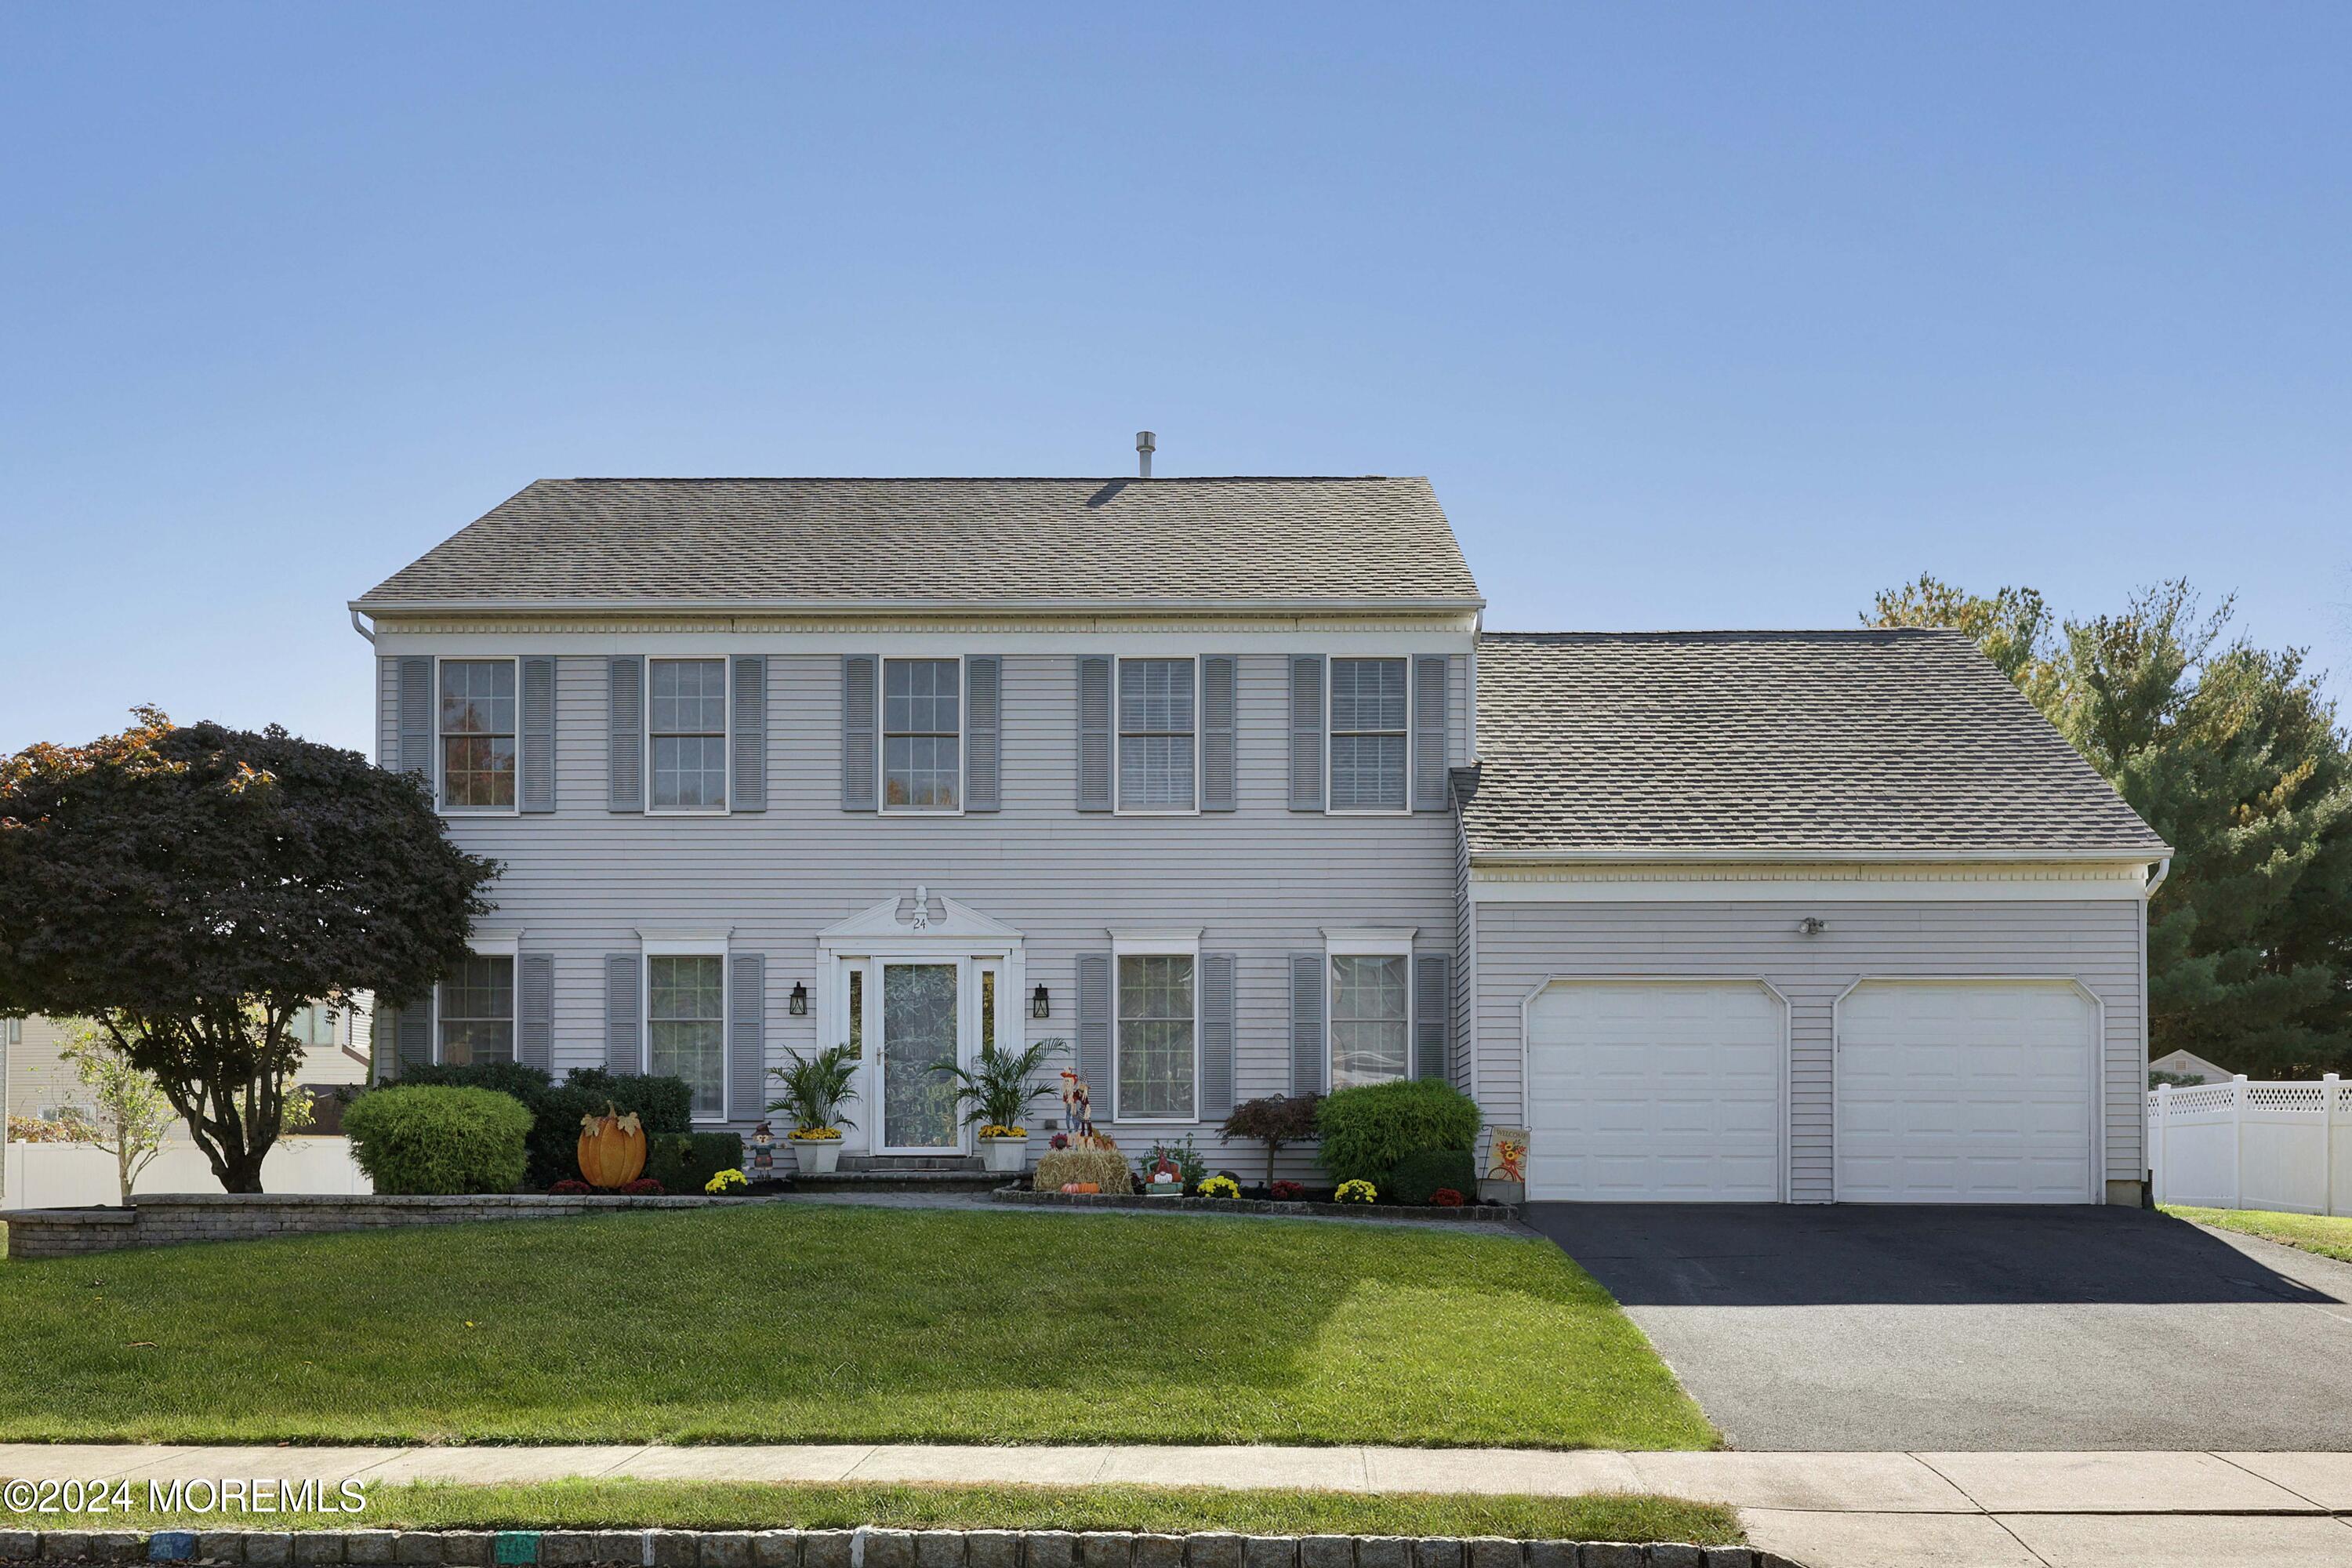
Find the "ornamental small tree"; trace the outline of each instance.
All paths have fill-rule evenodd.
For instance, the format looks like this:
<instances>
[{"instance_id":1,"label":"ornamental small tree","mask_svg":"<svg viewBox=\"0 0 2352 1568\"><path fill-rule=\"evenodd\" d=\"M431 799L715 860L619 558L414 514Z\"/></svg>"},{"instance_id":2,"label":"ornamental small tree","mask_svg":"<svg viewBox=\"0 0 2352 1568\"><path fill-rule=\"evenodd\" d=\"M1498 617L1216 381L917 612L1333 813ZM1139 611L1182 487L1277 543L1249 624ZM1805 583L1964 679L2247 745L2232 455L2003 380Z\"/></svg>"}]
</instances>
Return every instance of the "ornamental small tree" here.
<instances>
[{"instance_id":1,"label":"ornamental small tree","mask_svg":"<svg viewBox=\"0 0 2352 1568\"><path fill-rule=\"evenodd\" d=\"M1307 1094L1290 1096L1271 1096L1242 1102L1227 1117L1219 1131L1224 1139L1260 1142L1266 1149L1266 1185L1272 1186L1277 1153L1286 1145L1312 1141L1316 1136L1316 1116L1320 1096Z\"/></svg>"},{"instance_id":2,"label":"ornamental small tree","mask_svg":"<svg viewBox=\"0 0 2352 1568\"><path fill-rule=\"evenodd\" d=\"M378 769L357 753L303 741L275 726L255 733L208 723L176 727L161 710L142 707L131 728L77 748L39 744L0 763L0 1013L88 1017L128 1062L153 1077L227 1192L259 1192L262 1162L282 1129L305 1048L289 1026L314 1001L347 1007L362 990L394 1005L425 995L444 971L462 958L497 862L462 852L449 840L425 789L412 777Z\"/></svg>"},{"instance_id":3,"label":"ornamental small tree","mask_svg":"<svg viewBox=\"0 0 2352 1568\"><path fill-rule=\"evenodd\" d=\"M161 1152L176 1114L154 1077L139 1068L98 1027L87 1027L79 1032L58 1055L74 1066L79 1081L90 1092L94 1104L90 1120L72 1121L73 1138L115 1156L121 1204L129 1205L136 1179Z\"/></svg>"}]
</instances>

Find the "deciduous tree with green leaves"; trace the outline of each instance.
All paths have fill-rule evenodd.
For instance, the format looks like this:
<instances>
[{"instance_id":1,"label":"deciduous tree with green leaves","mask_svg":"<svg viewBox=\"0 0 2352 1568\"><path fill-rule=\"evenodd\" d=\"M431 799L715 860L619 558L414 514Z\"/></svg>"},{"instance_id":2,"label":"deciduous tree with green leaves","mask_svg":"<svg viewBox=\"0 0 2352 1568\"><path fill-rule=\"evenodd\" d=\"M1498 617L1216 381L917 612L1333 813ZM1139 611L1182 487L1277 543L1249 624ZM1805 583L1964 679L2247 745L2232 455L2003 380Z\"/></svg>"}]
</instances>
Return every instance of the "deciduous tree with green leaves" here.
<instances>
[{"instance_id":1,"label":"deciduous tree with green leaves","mask_svg":"<svg viewBox=\"0 0 2352 1568\"><path fill-rule=\"evenodd\" d=\"M2185 581L2137 592L2119 613L2060 622L2030 588L1978 595L1927 576L1877 596L1867 625L1942 626L1968 632L2176 851L2168 879L2150 904L2148 942L2151 1052L2187 1048L2256 1077L2304 1078L2352 1069L2352 762L2346 736L2302 649L2265 650L2232 631L2231 601L2207 611Z\"/></svg>"},{"instance_id":2,"label":"deciduous tree with green leaves","mask_svg":"<svg viewBox=\"0 0 2352 1568\"><path fill-rule=\"evenodd\" d=\"M91 1093L94 1103L90 1119L72 1121L75 1141L89 1143L113 1156L117 1163L121 1203L129 1205L137 1176L161 1153L176 1114L155 1078L132 1063L102 1029L91 1026L78 1032L58 1055L74 1066L79 1081Z\"/></svg>"},{"instance_id":3,"label":"deciduous tree with green leaves","mask_svg":"<svg viewBox=\"0 0 2352 1568\"><path fill-rule=\"evenodd\" d=\"M275 726L255 733L208 723L177 727L158 710L139 709L132 727L79 747L39 744L0 763L0 1013L89 1018L129 1063L153 1076L227 1192L259 1192L263 1160L280 1131L305 1047L290 1026L313 1001L348 1007L360 991L394 1005L425 995L445 970L462 959L497 863L457 849L416 780L376 768L357 753L303 741Z\"/></svg>"}]
</instances>

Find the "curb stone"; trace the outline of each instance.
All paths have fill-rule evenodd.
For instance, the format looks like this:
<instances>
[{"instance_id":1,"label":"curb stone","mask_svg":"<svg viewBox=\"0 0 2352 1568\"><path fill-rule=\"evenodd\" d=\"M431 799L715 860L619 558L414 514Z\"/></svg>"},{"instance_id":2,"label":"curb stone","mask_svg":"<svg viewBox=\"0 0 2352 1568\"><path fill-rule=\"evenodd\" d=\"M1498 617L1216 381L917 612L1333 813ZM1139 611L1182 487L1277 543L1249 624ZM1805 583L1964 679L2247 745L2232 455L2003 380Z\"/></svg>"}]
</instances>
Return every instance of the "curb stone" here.
<instances>
[{"instance_id":1,"label":"curb stone","mask_svg":"<svg viewBox=\"0 0 2352 1568\"><path fill-rule=\"evenodd\" d=\"M253 1568L369 1568L404 1564L427 1568L1796 1568L1786 1560L1751 1547L1377 1536L1245 1536L1219 1531L1180 1535L1110 1531L865 1530L705 1531L677 1530L526 1531L0 1531L0 1563L185 1563Z\"/></svg>"}]
</instances>

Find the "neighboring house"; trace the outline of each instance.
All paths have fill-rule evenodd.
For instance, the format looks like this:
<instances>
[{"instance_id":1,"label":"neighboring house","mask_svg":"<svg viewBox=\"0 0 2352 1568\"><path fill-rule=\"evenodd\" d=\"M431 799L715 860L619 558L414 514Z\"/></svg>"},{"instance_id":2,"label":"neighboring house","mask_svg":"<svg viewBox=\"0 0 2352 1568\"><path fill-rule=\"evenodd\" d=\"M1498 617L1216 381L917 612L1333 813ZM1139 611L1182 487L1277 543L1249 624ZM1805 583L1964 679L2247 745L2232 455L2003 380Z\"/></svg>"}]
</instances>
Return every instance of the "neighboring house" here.
<instances>
[{"instance_id":1,"label":"neighboring house","mask_svg":"<svg viewBox=\"0 0 2352 1568\"><path fill-rule=\"evenodd\" d=\"M0 1043L5 1046L5 1101L7 1114L49 1121L69 1107L88 1111L91 1101L72 1064L58 1055L81 1026L77 1021L34 1016L0 1022ZM300 1083L315 1087L365 1083L373 1047L366 1011L311 1006L297 1019L292 1031L308 1046ZM184 1128L175 1123L175 1134L184 1136Z\"/></svg>"},{"instance_id":2,"label":"neighboring house","mask_svg":"<svg viewBox=\"0 0 2352 1568\"><path fill-rule=\"evenodd\" d=\"M851 1148L902 1154L969 1147L931 1063L1000 1041L1068 1038L1101 1122L1128 1148L1213 1130L1236 1100L1420 1075L1452 1077L1500 1124L1531 1126L1533 1198L2138 1202L2146 903L2168 850L1962 637L1930 631L1571 637L1481 634L1482 597L1426 480L1365 479L577 480L536 482L352 604L377 646L380 758L423 776L461 844L505 863L469 963L380 1031L379 1063L493 1058L678 1073L709 1124L749 1127L785 1053L846 1041L863 1059Z\"/></svg>"},{"instance_id":3,"label":"neighboring house","mask_svg":"<svg viewBox=\"0 0 2352 1568\"><path fill-rule=\"evenodd\" d=\"M2231 1071L2183 1047L2148 1062L2150 1074L2160 1073L2207 1083L2228 1083L2235 1077Z\"/></svg>"}]
</instances>

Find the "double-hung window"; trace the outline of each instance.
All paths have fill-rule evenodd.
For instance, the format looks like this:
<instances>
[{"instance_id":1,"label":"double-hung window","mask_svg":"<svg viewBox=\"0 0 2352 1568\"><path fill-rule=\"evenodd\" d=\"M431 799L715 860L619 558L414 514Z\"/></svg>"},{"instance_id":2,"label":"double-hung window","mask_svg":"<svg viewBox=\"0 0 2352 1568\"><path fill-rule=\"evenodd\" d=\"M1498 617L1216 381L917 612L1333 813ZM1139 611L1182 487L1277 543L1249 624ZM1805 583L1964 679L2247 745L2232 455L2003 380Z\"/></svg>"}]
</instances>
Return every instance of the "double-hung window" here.
<instances>
[{"instance_id":1,"label":"double-hung window","mask_svg":"<svg viewBox=\"0 0 2352 1568\"><path fill-rule=\"evenodd\" d=\"M1406 658L1335 658L1330 659L1329 736L1329 804L1334 812L1405 812L1408 808L1410 703Z\"/></svg>"},{"instance_id":2,"label":"double-hung window","mask_svg":"<svg viewBox=\"0 0 2352 1568\"><path fill-rule=\"evenodd\" d=\"M1191 1121L1196 1119L1199 1070L1196 953L1186 952L1118 952L1116 961L1116 1094L1112 1116L1118 1121Z\"/></svg>"},{"instance_id":3,"label":"double-hung window","mask_svg":"<svg viewBox=\"0 0 2352 1568\"><path fill-rule=\"evenodd\" d=\"M1330 1086L1334 1090L1412 1077L1409 952L1400 951L1391 952L1333 952L1328 959L1330 984Z\"/></svg>"},{"instance_id":4,"label":"double-hung window","mask_svg":"<svg viewBox=\"0 0 2352 1568\"><path fill-rule=\"evenodd\" d=\"M655 953L646 955L647 1035L646 1072L682 1079L691 1090L691 1114L697 1120L719 1120L725 1117L725 958L719 953Z\"/></svg>"},{"instance_id":5,"label":"double-hung window","mask_svg":"<svg viewBox=\"0 0 2352 1568\"><path fill-rule=\"evenodd\" d=\"M1120 658L1118 663L1118 810L1128 812L1189 812L1196 808L1198 796L1197 660L1187 658Z\"/></svg>"},{"instance_id":6,"label":"double-hung window","mask_svg":"<svg viewBox=\"0 0 2352 1568\"><path fill-rule=\"evenodd\" d=\"M887 811L959 811L962 799L961 659L951 658L886 658L883 662L882 745L882 808Z\"/></svg>"},{"instance_id":7,"label":"double-hung window","mask_svg":"<svg viewBox=\"0 0 2352 1568\"><path fill-rule=\"evenodd\" d=\"M440 799L444 809L453 811L513 811L517 805L517 734L516 662L509 658L442 660L438 663L438 728L441 767Z\"/></svg>"},{"instance_id":8,"label":"double-hung window","mask_svg":"<svg viewBox=\"0 0 2352 1568\"><path fill-rule=\"evenodd\" d=\"M657 658L647 661L649 805L654 811L724 811L727 807L728 696L727 661L722 658Z\"/></svg>"},{"instance_id":9,"label":"double-hung window","mask_svg":"<svg viewBox=\"0 0 2352 1568\"><path fill-rule=\"evenodd\" d=\"M512 954L476 952L462 960L439 984L436 1057L442 1064L458 1066L515 1059L515 959Z\"/></svg>"}]
</instances>

